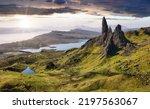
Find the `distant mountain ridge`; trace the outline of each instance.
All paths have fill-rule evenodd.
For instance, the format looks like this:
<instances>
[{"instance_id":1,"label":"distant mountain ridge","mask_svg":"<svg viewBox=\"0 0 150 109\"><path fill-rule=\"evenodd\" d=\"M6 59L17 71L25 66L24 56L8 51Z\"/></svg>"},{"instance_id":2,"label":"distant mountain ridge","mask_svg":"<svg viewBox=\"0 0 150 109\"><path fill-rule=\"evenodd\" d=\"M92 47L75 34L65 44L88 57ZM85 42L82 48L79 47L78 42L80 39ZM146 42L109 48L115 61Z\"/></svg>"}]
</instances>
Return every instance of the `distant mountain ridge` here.
<instances>
[{"instance_id":1,"label":"distant mountain ridge","mask_svg":"<svg viewBox=\"0 0 150 109\"><path fill-rule=\"evenodd\" d=\"M73 29L75 30L67 31L52 31L52 32L40 35L28 40L17 42L9 43L5 44L1 44L0 47L0 52L4 52L19 51L20 49L37 48L43 47L46 46L53 44L70 43L78 42L81 39L88 39L98 36L99 33L98 32L88 31L89 30Z\"/></svg>"},{"instance_id":2,"label":"distant mountain ridge","mask_svg":"<svg viewBox=\"0 0 150 109\"><path fill-rule=\"evenodd\" d=\"M90 27L86 26L82 26L78 29L83 29L91 31L100 32L102 32L102 28L101 30L100 26L98 27ZM130 28L126 26L122 25L122 30L125 32L139 29L141 28ZM113 31L114 30L115 30L116 25L110 25Z\"/></svg>"}]
</instances>

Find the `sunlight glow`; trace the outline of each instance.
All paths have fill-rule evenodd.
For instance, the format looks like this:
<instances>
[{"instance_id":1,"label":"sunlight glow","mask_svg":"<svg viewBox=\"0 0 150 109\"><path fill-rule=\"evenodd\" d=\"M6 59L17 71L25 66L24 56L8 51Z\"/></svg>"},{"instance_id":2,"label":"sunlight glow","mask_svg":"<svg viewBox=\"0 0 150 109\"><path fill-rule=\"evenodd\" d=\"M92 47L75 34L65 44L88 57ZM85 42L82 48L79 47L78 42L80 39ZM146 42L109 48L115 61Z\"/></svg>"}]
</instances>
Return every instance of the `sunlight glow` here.
<instances>
[{"instance_id":1,"label":"sunlight glow","mask_svg":"<svg viewBox=\"0 0 150 109\"><path fill-rule=\"evenodd\" d=\"M16 15L14 16L16 20L17 18L18 23L18 27L23 28L31 28L32 27L31 22L30 16L24 15Z\"/></svg>"}]
</instances>

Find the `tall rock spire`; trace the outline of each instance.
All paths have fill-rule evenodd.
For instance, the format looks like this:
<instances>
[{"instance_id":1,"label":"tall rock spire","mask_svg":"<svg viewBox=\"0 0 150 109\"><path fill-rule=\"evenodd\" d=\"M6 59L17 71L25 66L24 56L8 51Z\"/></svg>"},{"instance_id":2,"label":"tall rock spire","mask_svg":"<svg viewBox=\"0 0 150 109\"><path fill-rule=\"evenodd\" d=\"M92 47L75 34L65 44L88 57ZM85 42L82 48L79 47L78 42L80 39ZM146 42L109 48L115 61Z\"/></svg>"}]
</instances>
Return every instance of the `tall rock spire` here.
<instances>
[{"instance_id":1,"label":"tall rock spire","mask_svg":"<svg viewBox=\"0 0 150 109\"><path fill-rule=\"evenodd\" d=\"M121 29L121 25L118 24L116 28L115 29L113 36L113 40L115 45L119 48L125 47L127 44L128 43L130 42L126 39L126 38L123 31Z\"/></svg>"},{"instance_id":2,"label":"tall rock spire","mask_svg":"<svg viewBox=\"0 0 150 109\"><path fill-rule=\"evenodd\" d=\"M109 32L108 31L108 27L107 22L105 17L103 17L102 22L102 34Z\"/></svg>"},{"instance_id":3,"label":"tall rock spire","mask_svg":"<svg viewBox=\"0 0 150 109\"><path fill-rule=\"evenodd\" d=\"M90 45L90 46L95 43L102 47L104 51L105 56L113 56L120 50L127 47L127 45L132 44L125 36L125 35L121 28L121 25L118 24L115 29L113 33L111 27L108 28L107 22L105 18L106 17L103 17L102 24L102 35L100 35L100 36L89 40L86 44L86 45Z\"/></svg>"}]
</instances>

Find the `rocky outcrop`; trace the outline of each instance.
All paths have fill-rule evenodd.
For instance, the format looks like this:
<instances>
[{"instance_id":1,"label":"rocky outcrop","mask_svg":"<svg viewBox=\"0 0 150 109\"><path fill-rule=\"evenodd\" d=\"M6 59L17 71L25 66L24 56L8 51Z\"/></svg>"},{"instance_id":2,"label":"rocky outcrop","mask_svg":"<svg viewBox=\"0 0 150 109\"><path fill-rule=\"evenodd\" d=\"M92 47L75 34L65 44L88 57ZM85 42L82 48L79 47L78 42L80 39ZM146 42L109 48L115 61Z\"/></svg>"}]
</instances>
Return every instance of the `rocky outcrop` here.
<instances>
[{"instance_id":1,"label":"rocky outcrop","mask_svg":"<svg viewBox=\"0 0 150 109\"><path fill-rule=\"evenodd\" d=\"M95 44L97 44L97 45L102 47L104 51L104 54L107 56L111 56L115 55L118 51L124 48L127 48L125 47L129 44L133 44L125 37L125 35L121 28L121 25L118 24L115 29L113 33L111 27L108 28L107 22L105 17L103 17L102 22L102 33L99 37L93 38L87 41L86 44L83 45L82 48L86 47L87 49Z\"/></svg>"},{"instance_id":2,"label":"rocky outcrop","mask_svg":"<svg viewBox=\"0 0 150 109\"><path fill-rule=\"evenodd\" d=\"M99 39L99 44L103 46L105 55L110 56L111 56L115 55L118 51L119 50L125 47L126 47L127 44L131 42L127 39L126 38L123 31L122 32L121 25L118 24L115 29L113 33L111 28L110 26L108 30L108 27L107 22L105 18L106 17L103 17L102 26L102 34L103 35L99 36L98 41Z\"/></svg>"},{"instance_id":3,"label":"rocky outcrop","mask_svg":"<svg viewBox=\"0 0 150 109\"><path fill-rule=\"evenodd\" d=\"M57 67L53 62L49 62L46 67L46 69L52 70L50 69L56 69Z\"/></svg>"},{"instance_id":4,"label":"rocky outcrop","mask_svg":"<svg viewBox=\"0 0 150 109\"><path fill-rule=\"evenodd\" d=\"M150 27L146 27L148 28L141 28L141 31L142 29L144 33L150 35Z\"/></svg>"},{"instance_id":5,"label":"rocky outcrop","mask_svg":"<svg viewBox=\"0 0 150 109\"><path fill-rule=\"evenodd\" d=\"M125 37L124 33L121 29L121 25L117 25L117 26L113 34L113 41L115 45L119 48L122 48L126 46L128 42L129 44L129 42Z\"/></svg>"},{"instance_id":6,"label":"rocky outcrop","mask_svg":"<svg viewBox=\"0 0 150 109\"><path fill-rule=\"evenodd\" d=\"M112 35L108 41L107 40L107 45L104 47L104 51L105 55L109 55L110 56L115 55L118 50L118 49L114 43L113 41L113 37Z\"/></svg>"},{"instance_id":7,"label":"rocky outcrop","mask_svg":"<svg viewBox=\"0 0 150 109\"><path fill-rule=\"evenodd\" d=\"M106 44L106 42L108 39L108 31L109 31L106 19L107 18L103 17L102 22L102 35L96 39L99 45L100 44L101 45Z\"/></svg>"}]
</instances>

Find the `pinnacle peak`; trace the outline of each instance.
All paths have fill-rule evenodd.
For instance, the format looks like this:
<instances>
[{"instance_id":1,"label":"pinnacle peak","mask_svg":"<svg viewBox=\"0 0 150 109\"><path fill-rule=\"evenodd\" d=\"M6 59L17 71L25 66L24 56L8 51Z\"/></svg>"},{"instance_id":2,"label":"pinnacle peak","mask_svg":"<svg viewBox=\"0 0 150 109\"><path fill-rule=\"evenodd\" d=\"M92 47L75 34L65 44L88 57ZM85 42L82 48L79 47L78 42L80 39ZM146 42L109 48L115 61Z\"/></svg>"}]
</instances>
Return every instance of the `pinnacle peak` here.
<instances>
[{"instance_id":1,"label":"pinnacle peak","mask_svg":"<svg viewBox=\"0 0 150 109\"><path fill-rule=\"evenodd\" d=\"M117 25L115 30L117 30L121 31L121 25L119 24Z\"/></svg>"},{"instance_id":2,"label":"pinnacle peak","mask_svg":"<svg viewBox=\"0 0 150 109\"><path fill-rule=\"evenodd\" d=\"M108 31L108 27L107 22L105 17L103 17L102 22L102 34L109 32Z\"/></svg>"}]
</instances>

